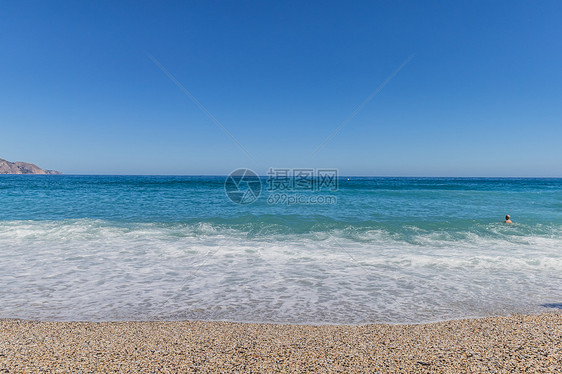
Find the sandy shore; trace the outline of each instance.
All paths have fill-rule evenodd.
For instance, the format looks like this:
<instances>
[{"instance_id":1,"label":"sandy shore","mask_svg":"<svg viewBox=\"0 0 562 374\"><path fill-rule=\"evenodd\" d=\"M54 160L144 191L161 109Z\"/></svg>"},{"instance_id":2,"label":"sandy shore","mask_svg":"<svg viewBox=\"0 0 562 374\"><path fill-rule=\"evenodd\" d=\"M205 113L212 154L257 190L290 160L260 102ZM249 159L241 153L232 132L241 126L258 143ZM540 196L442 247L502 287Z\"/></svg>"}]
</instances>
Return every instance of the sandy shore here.
<instances>
[{"instance_id":1,"label":"sandy shore","mask_svg":"<svg viewBox=\"0 0 562 374\"><path fill-rule=\"evenodd\" d=\"M519 316L461 320L418 325L405 325L319 326L252 324L217 322L113 322L109 323L57 322L39 322L12 320L0 320L0 373L39 372L140 372L149 373L204 372L301 372L464 373L562 372L562 313L549 313L536 316Z\"/></svg>"}]
</instances>

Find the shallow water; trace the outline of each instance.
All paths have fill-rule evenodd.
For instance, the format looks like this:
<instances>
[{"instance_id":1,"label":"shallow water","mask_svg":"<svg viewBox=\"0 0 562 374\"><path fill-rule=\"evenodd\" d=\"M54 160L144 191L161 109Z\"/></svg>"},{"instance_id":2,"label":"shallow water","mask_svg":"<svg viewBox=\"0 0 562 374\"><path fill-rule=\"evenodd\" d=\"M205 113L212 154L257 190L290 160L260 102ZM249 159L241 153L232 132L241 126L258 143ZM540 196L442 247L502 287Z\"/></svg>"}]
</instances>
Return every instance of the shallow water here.
<instances>
[{"instance_id":1,"label":"shallow water","mask_svg":"<svg viewBox=\"0 0 562 374\"><path fill-rule=\"evenodd\" d=\"M306 196L330 195L338 200L333 204L268 204L268 192L264 188L258 201L247 205L235 204L227 198L222 177L75 176L0 176L0 318L71 320L189 319L304 323L421 322L475 316L544 311L546 304L557 305L562 301L562 179L349 178L340 178L337 191L297 192ZM507 226L502 219L508 212L516 223Z\"/></svg>"}]
</instances>

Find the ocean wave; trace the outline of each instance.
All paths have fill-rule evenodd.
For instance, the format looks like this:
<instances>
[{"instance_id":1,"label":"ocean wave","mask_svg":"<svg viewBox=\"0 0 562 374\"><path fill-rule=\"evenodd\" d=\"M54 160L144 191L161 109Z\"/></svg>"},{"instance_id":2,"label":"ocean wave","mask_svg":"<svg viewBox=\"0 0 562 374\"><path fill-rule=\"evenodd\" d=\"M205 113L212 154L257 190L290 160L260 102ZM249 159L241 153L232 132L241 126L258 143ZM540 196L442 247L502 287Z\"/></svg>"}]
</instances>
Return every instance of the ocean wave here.
<instances>
[{"instance_id":1,"label":"ocean wave","mask_svg":"<svg viewBox=\"0 0 562 374\"><path fill-rule=\"evenodd\" d=\"M184 237L196 237L202 240L221 236L249 240L310 240L323 241L331 239L340 239L358 243L390 245L406 244L423 247L464 246L468 248L484 246L499 247L509 245L523 245L556 246L562 243L562 226L554 224L520 224L506 225L502 223L461 222L421 223L417 225L370 221L344 222L321 216L309 217L289 216L259 216L247 215L228 219L220 218L182 222L133 222L90 219L48 220L24 220L0 221L0 239L29 240L82 240L106 238L133 238L140 237L166 239L172 240Z\"/></svg>"},{"instance_id":2,"label":"ocean wave","mask_svg":"<svg viewBox=\"0 0 562 374\"><path fill-rule=\"evenodd\" d=\"M131 222L85 219L37 221L0 221L0 262L4 265L0 277L0 318L34 318L68 320L163 319L188 319L307 323L415 322L503 313L539 311L542 304L561 301L562 244L560 227L546 224L508 225L492 223L418 224L401 225L373 222L351 223L322 218L243 216L231 220L222 218L171 223L153 222ZM295 228L292 222L300 218L304 227Z\"/></svg>"}]
</instances>

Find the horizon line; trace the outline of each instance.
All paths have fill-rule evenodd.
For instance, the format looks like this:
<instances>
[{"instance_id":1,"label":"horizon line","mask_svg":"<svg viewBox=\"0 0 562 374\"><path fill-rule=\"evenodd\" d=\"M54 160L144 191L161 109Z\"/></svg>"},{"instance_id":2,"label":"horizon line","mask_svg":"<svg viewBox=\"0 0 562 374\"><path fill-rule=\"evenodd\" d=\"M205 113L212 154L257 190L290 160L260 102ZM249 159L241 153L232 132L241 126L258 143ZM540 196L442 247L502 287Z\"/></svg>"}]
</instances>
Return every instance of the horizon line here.
<instances>
[{"instance_id":1,"label":"horizon line","mask_svg":"<svg viewBox=\"0 0 562 374\"><path fill-rule=\"evenodd\" d=\"M338 178L433 178L478 179L562 179L562 176L477 176L454 176L432 175L414 176L416 175L339 175ZM109 174L65 173L60 174L0 174L0 176L47 176L51 177L70 176L150 176L173 177L227 177L231 174ZM258 174L259 177L269 177L268 175Z\"/></svg>"}]
</instances>

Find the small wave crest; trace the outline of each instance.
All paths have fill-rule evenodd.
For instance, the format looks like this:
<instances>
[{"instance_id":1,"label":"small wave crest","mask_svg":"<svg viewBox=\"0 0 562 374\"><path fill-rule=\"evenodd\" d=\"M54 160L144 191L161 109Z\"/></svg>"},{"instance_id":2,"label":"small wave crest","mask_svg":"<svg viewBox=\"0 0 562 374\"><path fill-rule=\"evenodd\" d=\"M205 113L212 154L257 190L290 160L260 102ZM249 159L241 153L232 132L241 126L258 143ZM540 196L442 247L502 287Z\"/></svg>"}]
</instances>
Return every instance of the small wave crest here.
<instances>
[{"instance_id":1,"label":"small wave crest","mask_svg":"<svg viewBox=\"0 0 562 374\"><path fill-rule=\"evenodd\" d=\"M0 243L20 242L39 243L92 242L133 241L160 242L164 245L180 241L226 245L235 246L237 241L257 244L273 242L300 244L313 243L324 246L330 246L329 242L342 243L352 247L378 249L403 247L415 251L429 251L443 249L456 249L469 251L492 250L498 253L508 252L518 248L527 249L532 248L546 251L562 247L562 230L561 226L540 224L530 225L518 224L508 225L497 223L473 223L469 225L448 225L444 223L437 225L396 225L391 223L369 222L350 223L312 217L303 219L299 228L295 230L295 217L243 217L231 220L221 219L166 223L158 222L125 222L88 219L55 220L43 221L0 221Z\"/></svg>"}]
</instances>

